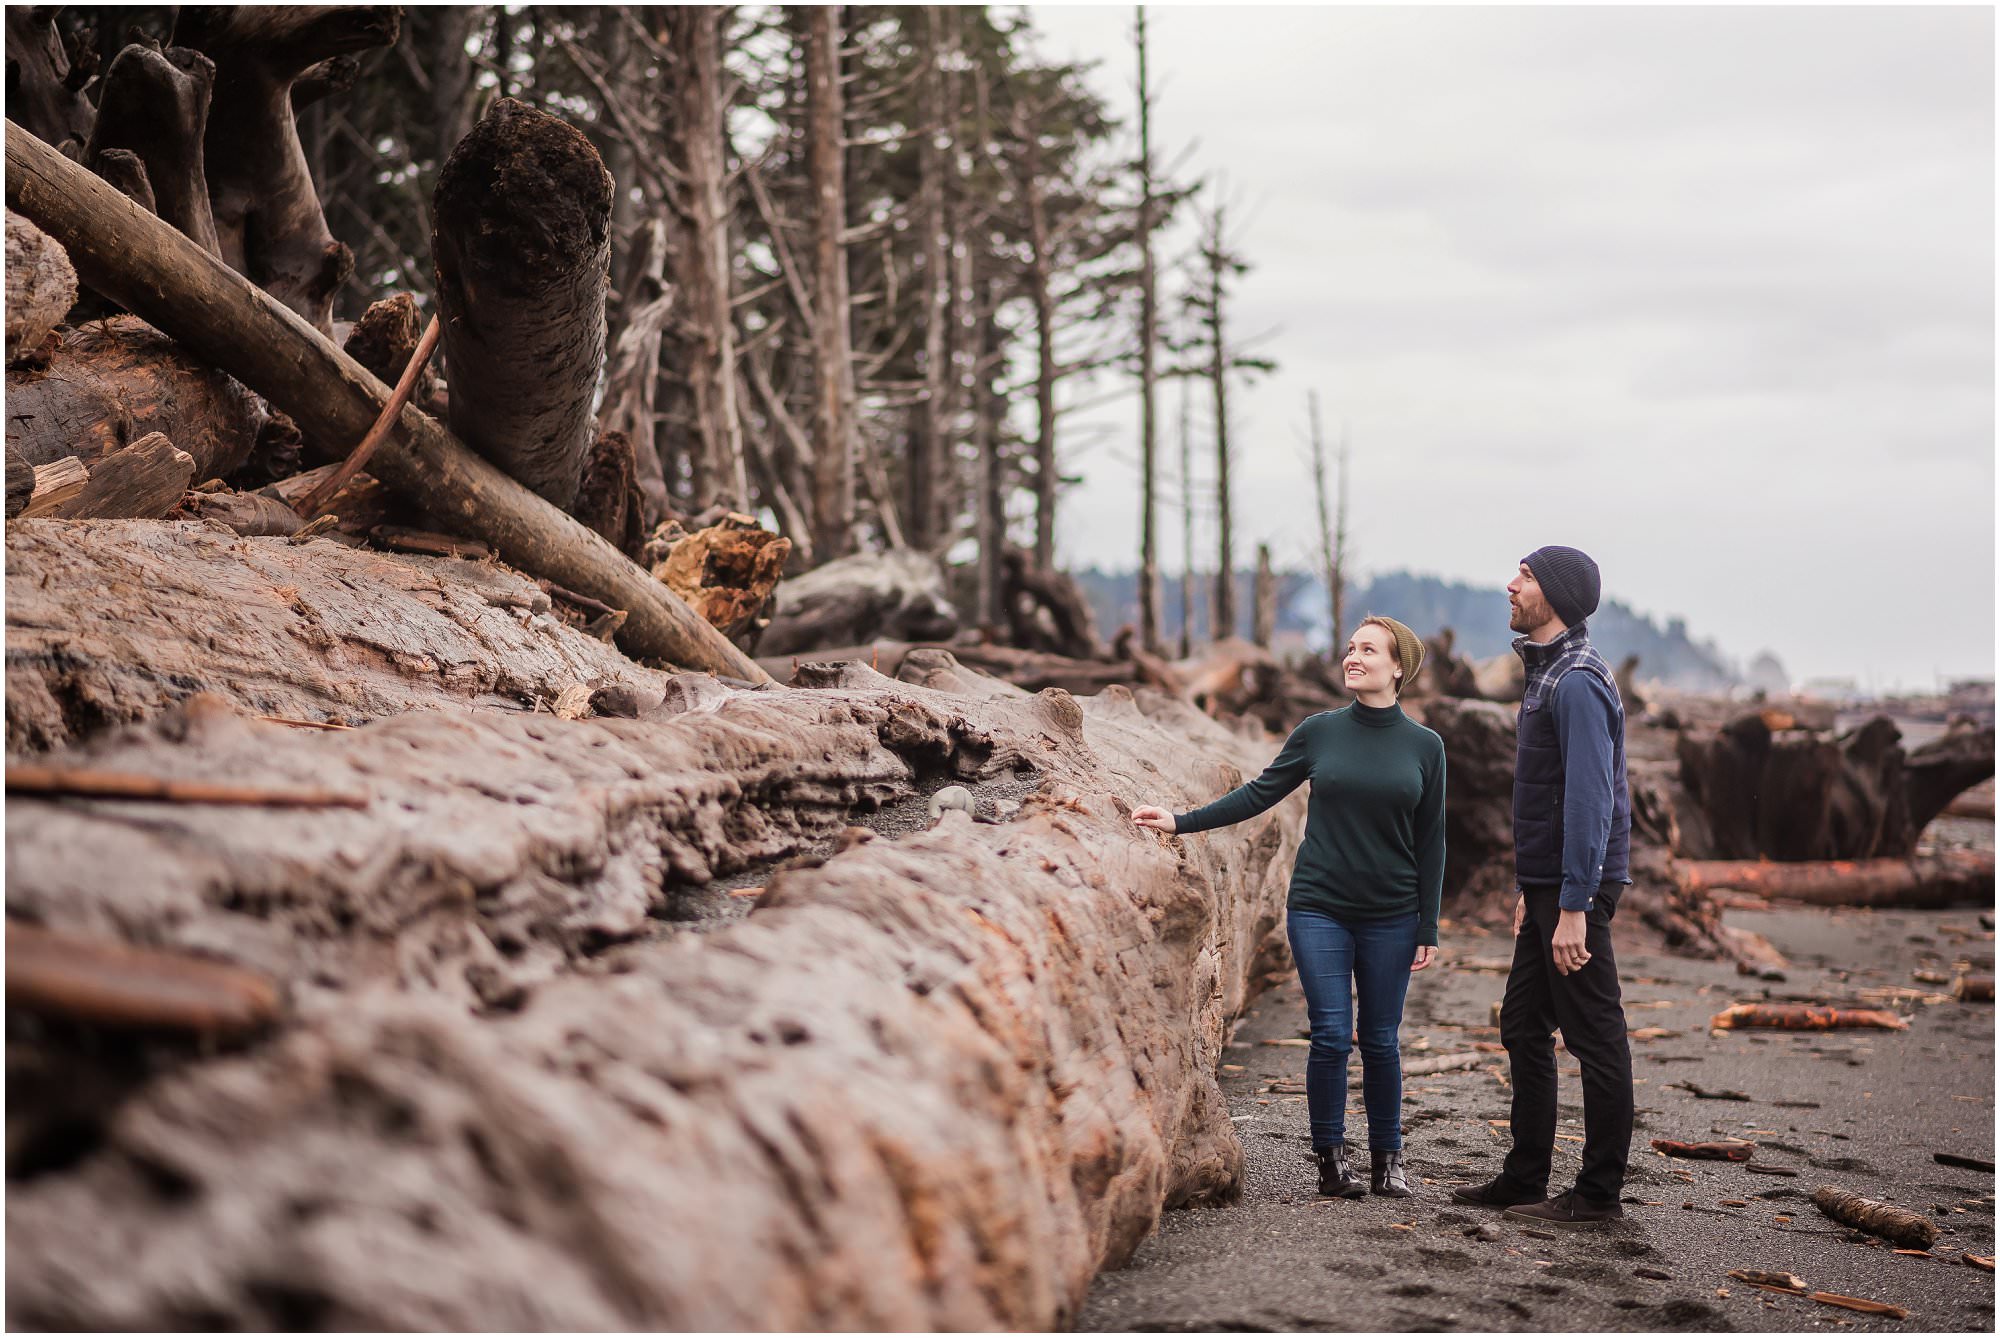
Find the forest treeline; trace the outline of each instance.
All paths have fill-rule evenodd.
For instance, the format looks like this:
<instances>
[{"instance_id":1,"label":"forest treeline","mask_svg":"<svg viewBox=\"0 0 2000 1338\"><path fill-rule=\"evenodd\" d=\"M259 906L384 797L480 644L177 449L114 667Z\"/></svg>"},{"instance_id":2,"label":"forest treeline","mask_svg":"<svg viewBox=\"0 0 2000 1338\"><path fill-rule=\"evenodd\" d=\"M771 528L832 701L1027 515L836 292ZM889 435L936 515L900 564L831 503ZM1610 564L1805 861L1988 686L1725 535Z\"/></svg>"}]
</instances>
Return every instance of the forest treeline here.
<instances>
[{"instance_id":1,"label":"forest treeline","mask_svg":"<svg viewBox=\"0 0 2000 1338\"><path fill-rule=\"evenodd\" d=\"M1138 389L1145 528L1138 560L1153 579L1139 614L1146 643L1159 640L1158 510L1170 503L1157 387L1174 375L1196 376L1214 402L1203 452L1221 521L1209 567L1233 569L1227 399L1232 384L1269 366L1233 346L1226 309L1246 262L1230 245L1219 193L1165 165L1151 138L1144 9L1134 11L1130 106L1107 107L1076 64L1049 58L1034 38L1029 10L986 6L525 6L407 7L394 43L325 62L291 88L301 144L332 235L352 250L353 272L333 296L333 318L351 322L374 300L407 291L426 318L436 307L432 245L435 190L448 157L499 97L556 115L588 135L614 180L605 370L598 419L633 438L649 525L667 513L766 509L794 545L794 570L858 551L900 547L979 554L978 621L991 620L1004 547L1017 541L1040 570L1051 570L1067 460L1064 412ZM64 8L55 19L72 87L81 87L131 40L169 44L202 10L109 6ZM1185 218L1200 239L1183 254L1159 255L1162 230ZM9 70L36 36L9 8ZM1232 582L1209 590L1219 622L1236 622Z\"/></svg>"}]
</instances>

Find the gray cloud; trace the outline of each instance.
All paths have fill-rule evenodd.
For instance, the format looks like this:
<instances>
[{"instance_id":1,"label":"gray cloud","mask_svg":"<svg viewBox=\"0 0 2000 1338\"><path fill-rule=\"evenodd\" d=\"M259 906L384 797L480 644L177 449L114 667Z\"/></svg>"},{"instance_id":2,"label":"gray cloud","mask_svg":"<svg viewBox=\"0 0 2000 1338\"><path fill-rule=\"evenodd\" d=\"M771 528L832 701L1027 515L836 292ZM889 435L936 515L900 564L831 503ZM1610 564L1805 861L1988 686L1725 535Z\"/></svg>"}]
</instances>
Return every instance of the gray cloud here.
<instances>
[{"instance_id":1,"label":"gray cloud","mask_svg":"<svg viewBox=\"0 0 2000 1338\"><path fill-rule=\"evenodd\" d=\"M1296 436L1308 387L1355 436L1354 526L1361 563L1494 582L1551 533L1598 555L1612 593L1656 614L1677 614L1742 658L1771 646L1799 676L1834 672L1927 686L1935 675L1993 672L1994 323L1993 16L1990 10L1785 8L1295 9L1168 7L1148 11L1162 91L1155 133L1168 152L1198 139L1190 170L1224 173L1254 263L1234 316L1238 330L1284 329L1268 347L1283 369L1239 396L1238 528L1245 561L1261 537L1294 561L1309 553L1314 525ZM1136 470L1090 451L1060 537L1070 560L1130 563L1137 549ZM1037 8L1033 16L1050 52L1101 58L1097 87L1119 109L1131 108L1130 9ZM1136 454L1136 409L1127 402L1079 418L1114 425L1124 460ZM1881 636L1886 618L1922 621L1923 636ZM1170 507L1163 556L1180 551Z\"/></svg>"}]
</instances>

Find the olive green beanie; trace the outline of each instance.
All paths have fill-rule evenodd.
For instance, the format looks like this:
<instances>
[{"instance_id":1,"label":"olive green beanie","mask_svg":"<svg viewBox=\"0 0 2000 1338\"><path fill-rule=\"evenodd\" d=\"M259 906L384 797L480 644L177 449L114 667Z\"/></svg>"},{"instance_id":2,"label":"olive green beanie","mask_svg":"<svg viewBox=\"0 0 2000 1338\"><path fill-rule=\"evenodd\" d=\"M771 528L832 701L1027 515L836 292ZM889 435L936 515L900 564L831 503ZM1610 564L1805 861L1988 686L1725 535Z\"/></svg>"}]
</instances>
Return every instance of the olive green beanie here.
<instances>
[{"instance_id":1,"label":"olive green beanie","mask_svg":"<svg viewBox=\"0 0 2000 1338\"><path fill-rule=\"evenodd\" d=\"M1385 616L1370 614L1362 620L1362 625L1376 624L1390 631L1394 639L1397 658L1402 674L1396 689L1399 696L1416 678L1424 662L1426 652L1423 641L1405 624Z\"/></svg>"}]
</instances>

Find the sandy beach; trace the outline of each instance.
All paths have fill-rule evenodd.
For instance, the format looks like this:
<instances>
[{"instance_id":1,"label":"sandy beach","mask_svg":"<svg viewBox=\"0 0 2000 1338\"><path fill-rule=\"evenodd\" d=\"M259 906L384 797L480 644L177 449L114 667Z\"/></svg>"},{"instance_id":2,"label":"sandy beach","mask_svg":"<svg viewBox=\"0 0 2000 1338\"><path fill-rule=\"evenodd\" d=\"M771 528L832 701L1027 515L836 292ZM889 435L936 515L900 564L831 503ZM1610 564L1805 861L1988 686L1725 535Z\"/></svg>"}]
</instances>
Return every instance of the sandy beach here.
<instances>
[{"instance_id":1,"label":"sandy beach","mask_svg":"<svg viewBox=\"0 0 2000 1338\"><path fill-rule=\"evenodd\" d=\"M1501 992L1509 939L1446 929L1444 966L1414 980L1402 1035L1406 1060L1478 1050L1481 1068L1410 1079L1405 1085L1406 1147L1422 1193L1414 1199L1319 1200L1307 1151L1302 998L1294 981L1262 997L1225 1053L1223 1083L1246 1150L1245 1185L1239 1202L1170 1213L1128 1266L1099 1278L1077 1325L1084 1330L1991 1331L1996 1278L1961 1258L1993 1255L1993 1174L1938 1164L1934 1152L1993 1158L1994 1006L1938 1000L1945 988L1914 982L1912 971L1992 968L1993 936L1978 912L1730 911L1729 922L1767 935L1792 962L1781 980L1744 977L1733 966L1670 956L1623 924L1621 963L1639 1109L1622 1222L1601 1230L1540 1234L1492 1212L1450 1203L1451 1187L1488 1178L1504 1153L1509 1093L1489 1011ZM1707 1019L1730 1003L1768 998L1848 1001L1897 1009L1908 1031L1710 1032ZM1829 1221L1809 1199L1825 1183L1928 1214L1941 1230L1928 1257L1907 1254ZM1793 1272L1812 1289L1888 1303L1909 1311L1901 1321L1762 1290L1728 1276L1732 1268ZM1581 1100L1574 1062L1558 1055L1564 1086L1555 1180L1566 1189L1580 1152ZM1757 1142L1751 1164L1671 1159L1651 1150L1652 1138L1701 1141L1730 1136ZM1350 1080L1350 1140L1363 1142L1357 1063ZM1698 1097L1689 1086L1748 1099Z\"/></svg>"}]
</instances>

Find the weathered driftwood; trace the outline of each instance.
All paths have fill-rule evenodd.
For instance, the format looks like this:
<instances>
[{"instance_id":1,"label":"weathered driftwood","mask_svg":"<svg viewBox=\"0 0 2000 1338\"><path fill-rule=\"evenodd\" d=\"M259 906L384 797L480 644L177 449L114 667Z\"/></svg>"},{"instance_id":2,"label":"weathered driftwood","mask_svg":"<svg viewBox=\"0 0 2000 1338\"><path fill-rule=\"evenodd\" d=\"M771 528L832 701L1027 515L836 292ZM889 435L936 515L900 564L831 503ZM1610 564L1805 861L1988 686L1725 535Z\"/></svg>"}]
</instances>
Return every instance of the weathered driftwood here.
<instances>
[{"instance_id":1,"label":"weathered driftwood","mask_svg":"<svg viewBox=\"0 0 2000 1338\"><path fill-rule=\"evenodd\" d=\"M592 440L592 400L603 361L613 182L591 140L566 122L511 98L499 98L450 155L439 174L433 205L432 245L450 384L449 425L461 440L512 477L560 508L572 507Z\"/></svg>"},{"instance_id":2,"label":"weathered driftwood","mask_svg":"<svg viewBox=\"0 0 2000 1338\"><path fill-rule=\"evenodd\" d=\"M66 144L79 154L92 124L93 109L81 90L92 71L74 69L54 20L59 9L46 5L8 5L5 12L5 53L7 69L7 110L9 118L25 126L44 141L60 148Z\"/></svg>"},{"instance_id":3,"label":"weathered driftwood","mask_svg":"<svg viewBox=\"0 0 2000 1338\"><path fill-rule=\"evenodd\" d=\"M1939 1232L1936 1224L1920 1213L1830 1186L1821 1186L1811 1194L1812 1203L1825 1215L1835 1221L1910 1248L1928 1249L1936 1242Z\"/></svg>"},{"instance_id":4,"label":"weathered driftwood","mask_svg":"<svg viewBox=\"0 0 2000 1338\"><path fill-rule=\"evenodd\" d=\"M1893 1013L1880 1009L1845 1008L1804 1004L1780 1004L1745 1003L1734 1005L1714 1015L1708 1025L1714 1029L1771 1028L1785 1030L1827 1030L1853 1028L1893 1030L1907 1030L1909 1023Z\"/></svg>"},{"instance_id":5,"label":"weathered driftwood","mask_svg":"<svg viewBox=\"0 0 2000 1338\"><path fill-rule=\"evenodd\" d=\"M1001 595L1009 631L1008 644L1022 649L1045 651L1077 659L1099 658L1103 653L1091 605L1074 579L1065 572L1036 568L1031 551L1010 545L1002 551Z\"/></svg>"},{"instance_id":6,"label":"weathered driftwood","mask_svg":"<svg viewBox=\"0 0 2000 1338\"><path fill-rule=\"evenodd\" d=\"M66 500L28 514L73 518L159 518L176 508L195 475L196 463L192 456L178 449L163 432L151 432L134 442L91 463L86 484Z\"/></svg>"},{"instance_id":7,"label":"weathered driftwood","mask_svg":"<svg viewBox=\"0 0 2000 1338\"><path fill-rule=\"evenodd\" d=\"M225 526L245 537L286 537L298 532L304 523L294 509L278 498L261 492L241 492L225 489L210 493L194 492L184 494L178 509L174 514Z\"/></svg>"},{"instance_id":8,"label":"weathered driftwood","mask_svg":"<svg viewBox=\"0 0 2000 1338\"><path fill-rule=\"evenodd\" d=\"M246 539L202 522L16 522L7 527L7 744L10 753L51 749L111 726L150 718L199 690L220 693L254 713L353 722L428 706L475 705L525 711L575 682L624 684L660 700L663 679L547 616L549 597L516 573L485 564L356 550L323 541L295 545L279 538Z\"/></svg>"},{"instance_id":9,"label":"weathered driftwood","mask_svg":"<svg viewBox=\"0 0 2000 1338\"><path fill-rule=\"evenodd\" d=\"M1722 1160L1734 1162L1746 1162L1752 1158L1758 1145L1754 1141L1738 1139L1707 1142L1695 1142L1665 1139L1652 1139L1649 1144L1653 1149L1673 1158L1704 1160Z\"/></svg>"},{"instance_id":10,"label":"weathered driftwood","mask_svg":"<svg viewBox=\"0 0 2000 1338\"><path fill-rule=\"evenodd\" d=\"M198 360L186 349L137 317L122 315L64 330L45 368L9 370L6 375L8 438L33 465L76 456L88 466L153 432L161 432L194 459L197 481L227 475L252 454L264 415L251 396L227 374Z\"/></svg>"},{"instance_id":11,"label":"weathered driftwood","mask_svg":"<svg viewBox=\"0 0 2000 1338\"><path fill-rule=\"evenodd\" d=\"M1691 894L1704 895L1729 887L1760 896L1828 906L1935 908L1964 904L1992 904L1994 897L1994 855L1992 851L1946 850L1931 855L1906 858L1787 863L1768 861L1678 861L1673 866L1676 882Z\"/></svg>"},{"instance_id":12,"label":"weathered driftwood","mask_svg":"<svg viewBox=\"0 0 2000 1338\"><path fill-rule=\"evenodd\" d=\"M374 420L390 391L303 321L188 240L10 122L7 128L7 200L65 246L82 280L173 334L196 355L233 374L318 436L357 441ZM372 473L468 533L489 541L511 562L629 611L620 642L634 653L757 682L766 677L753 661L603 540L474 455L432 419L406 406L395 432L377 455Z\"/></svg>"},{"instance_id":13,"label":"weathered driftwood","mask_svg":"<svg viewBox=\"0 0 2000 1338\"><path fill-rule=\"evenodd\" d=\"M116 55L105 74L96 117L84 154L85 164L111 180L116 176L103 170L103 157L112 150L129 152L141 162L154 213L214 255L222 255L209 196L204 147L216 70L213 62L203 53L184 47L157 48L133 42Z\"/></svg>"},{"instance_id":14,"label":"weathered driftwood","mask_svg":"<svg viewBox=\"0 0 2000 1338\"><path fill-rule=\"evenodd\" d=\"M398 293L371 304L342 340L343 350L384 383L394 386L414 357L425 323L420 319L414 297L407 293ZM420 372L412 401L432 413L439 386L434 362L427 361Z\"/></svg>"},{"instance_id":15,"label":"weathered driftwood","mask_svg":"<svg viewBox=\"0 0 2000 1338\"><path fill-rule=\"evenodd\" d=\"M400 31L400 10L393 6L268 6L182 6L175 21L173 45L196 49L215 63L215 80L204 148L208 188L222 260L300 315L323 335L331 333L332 296L353 270L352 254L329 232L296 126L293 85L324 61L394 43Z\"/></svg>"},{"instance_id":16,"label":"weathered driftwood","mask_svg":"<svg viewBox=\"0 0 2000 1338\"><path fill-rule=\"evenodd\" d=\"M621 430L600 430L591 446L571 510L578 520L622 552L638 560L643 554L645 535L642 518L647 504L640 488L638 463L633 443Z\"/></svg>"},{"instance_id":17,"label":"weathered driftwood","mask_svg":"<svg viewBox=\"0 0 2000 1338\"><path fill-rule=\"evenodd\" d=\"M1165 698L1028 696L928 655L904 663L929 689L844 667L820 690L737 692L689 675L682 712L641 722L421 713L333 734L256 723L206 705L92 751L97 764L371 786L381 815L171 812L169 826L115 821L90 804L9 804L8 908L56 927L207 954L293 983L284 1029L238 1056L185 1056L129 1076L83 1158L63 1150L59 1084L38 1084L13 1111L25 1148L9 1191L8 1321L15 1326L160 1326L198 1313L214 1325L387 1328L1054 1329L1072 1319L1095 1272L1128 1258L1167 1205L1228 1194L1242 1159L1213 1068L1278 928L1303 797L1243 826L1179 842L1129 823L1134 800L1192 801L1257 768L1269 754ZM770 875L754 900L697 891L713 876L831 842L855 813L951 776L977 786L1030 768L1041 782L1013 821L982 825L949 811L934 830L863 842ZM747 919L677 938L656 918L703 894Z\"/></svg>"},{"instance_id":18,"label":"weathered driftwood","mask_svg":"<svg viewBox=\"0 0 2000 1338\"><path fill-rule=\"evenodd\" d=\"M80 460L72 456L43 465L33 466L33 484L27 501L18 515L24 519L53 515L82 492L89 482L89 470Z\"/></svg>"},{"instance_id":19,"label":"weathered driftwood","mask_svg":"<svg viewBox=\"0 0 2000 1338\"><path fill-rule=\"evenodd\" d=\"M958 614L947 596L942 570L935 558L914 549L900 549L878 554L855 554L829 562L780 586L771 624L756 642L760 656L806 655L831 647L849 646L882 637L915 642L947 640L958 630Z\"/></svg>"},{"instance_id":20,"label":"weathered driftwood","mask_svg":"<svg viewBox=\"0 0 2000 1338\"><path fill-rule=\"evenodd\" d=\"M649 556L662 547L667 551L653 563L652 573L726 636L735 637L750 630L769 605L790 551L789 540L761 528L751 516L732 514L715 524L684 534L675 522L669 521L647 546Z\"/></svg>"},{"instance_id":21,"label":"weathered driftwood","mask_svg":"<svg viewBox=\"0 0 2000 1338\"><path fill-rule=\"evenodd\" d=\"M1852 860L1910 855L1923 828L1960 791L1993 774L1993 729L1956 731L1906 756L1896 725L1879 715L1846 736L1801 727L1789 712L1772 708L1743 715L1715 731L1689 730L1679 738L1681 780L1706 819L1711 855L1718 858L1796 860Z\"/></svg>"},{"instance_id":22,"label":"weathered driftwood","mask_svg":"<svg viewBox=\"0 0 2000 1338\"><path fill-rule=\"evenodd\" d=\"M420 378L440 338L439 319L434 316L427 325L395 383L390 398L366 434L328 476L299 498L295 505L302 518L310 520L327 510L327 505L359 474L392 429L403 407L411 402Z\"/></svg>"},{"instance_id":23,"label":"weathered driftwood","mask_svg":"<svg viewBox=\"0 0 2000 1338\"><path fill-rule=\"evenodd\" d=\"M5 448L5 517L10 520L20 513L32 497L36 481L35 470L10 442Z\"/></svg>"},{"instance_id":24,"label":"weathered driftwood","mask_svg":"<svg viewBox=\"0 0 2000 1338\"><path fill-rule=\"evenodd\" d=\"M10 366L25 356L37 352L77 300L77 280L64 249L28 219L8 209L5 216L5 360Z\"/></svg>"}]
</instances>

